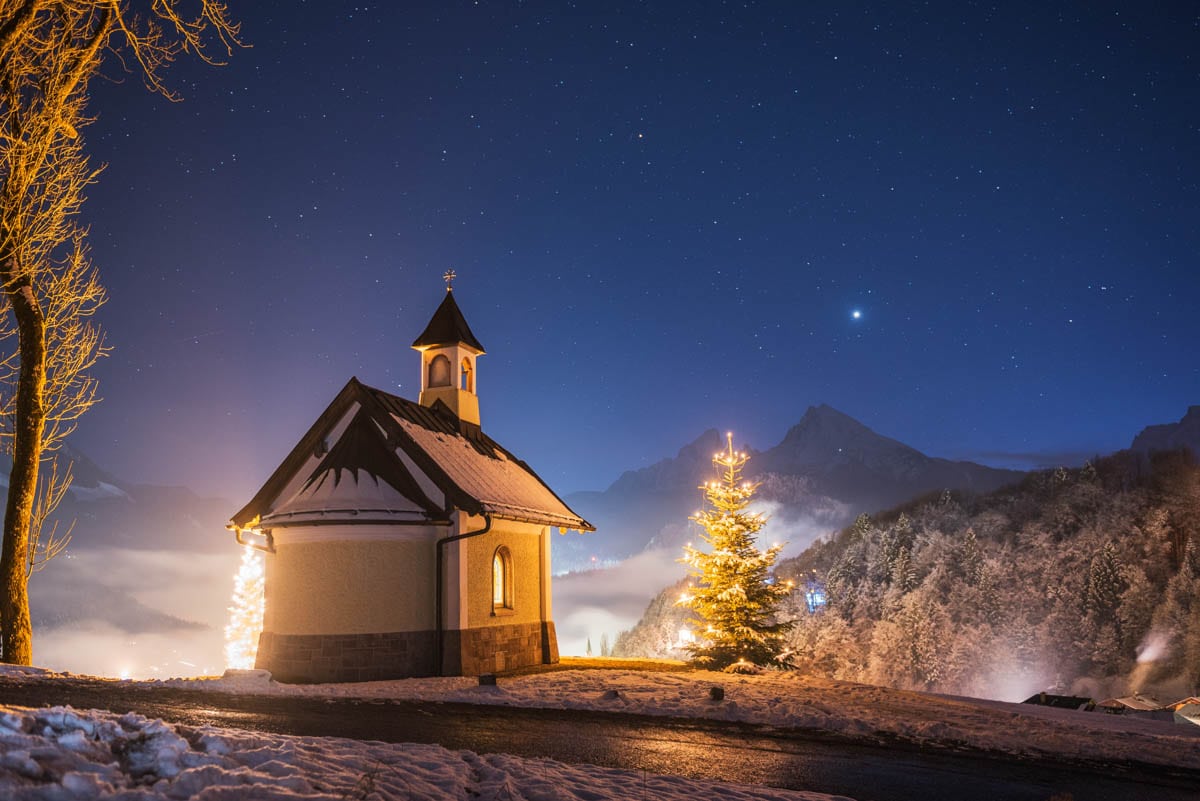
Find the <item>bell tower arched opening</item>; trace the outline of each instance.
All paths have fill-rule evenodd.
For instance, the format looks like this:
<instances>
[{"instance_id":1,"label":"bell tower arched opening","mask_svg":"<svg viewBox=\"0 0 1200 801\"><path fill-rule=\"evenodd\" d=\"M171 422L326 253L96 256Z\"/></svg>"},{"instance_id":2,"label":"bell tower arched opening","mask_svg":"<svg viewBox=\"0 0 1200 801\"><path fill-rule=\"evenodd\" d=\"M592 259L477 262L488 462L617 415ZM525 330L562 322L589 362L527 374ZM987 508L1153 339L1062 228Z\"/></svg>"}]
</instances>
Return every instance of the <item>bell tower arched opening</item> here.
<instances>
[{"instance_id":1,"label":"bell tower arched opening","mask_svg":"<svg viewBox=\"0 0 1200 801\"><path fill-rule=\"evenodd\" d=\"M429 361L427 387L431 388L444 387L452 386L451 375L451 367L449 359L445 355L437 354Z\"/></svg>"},{"instance_id":2,"label":"bell tower arched opening","mask_svg":"<svg viewBox=\"0 0 1200 801\"><path fill-rule=\"evenodd\" d=\"M440 401L465 423L480 425L476 364L477 357L484 354L484 349L471 331L455 301L449 281L454 274L447 272L448 287L445 297L423 332L413 344L413 348L420 352L422 364L420 404L429 407Z\"/></svg>"}]
</instances>

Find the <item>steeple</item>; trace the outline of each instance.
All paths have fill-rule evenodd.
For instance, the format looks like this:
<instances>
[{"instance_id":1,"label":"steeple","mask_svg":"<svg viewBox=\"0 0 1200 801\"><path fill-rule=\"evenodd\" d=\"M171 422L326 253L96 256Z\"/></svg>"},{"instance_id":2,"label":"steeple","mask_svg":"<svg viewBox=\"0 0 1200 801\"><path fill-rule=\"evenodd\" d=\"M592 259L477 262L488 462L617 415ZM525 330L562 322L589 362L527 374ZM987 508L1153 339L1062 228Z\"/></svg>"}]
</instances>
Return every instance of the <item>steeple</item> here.
<instances>
[{"instance_id":1,"label":"steeple","mask_svg":"<svg viewBox=\"0 0 1200 801\"><path fill-rule=\"evenodd\" d=\"M448 270L443 277L447 284L447 292L425 329L411 346L421 353L421 388L419 403L428 407L440 400L450 408L463 422L480 425L479 405L476 390L476 358L485 353L484 348L471 331L453 296L452 283L456 276L453 270Z\"/></svg>"}]
</instances>

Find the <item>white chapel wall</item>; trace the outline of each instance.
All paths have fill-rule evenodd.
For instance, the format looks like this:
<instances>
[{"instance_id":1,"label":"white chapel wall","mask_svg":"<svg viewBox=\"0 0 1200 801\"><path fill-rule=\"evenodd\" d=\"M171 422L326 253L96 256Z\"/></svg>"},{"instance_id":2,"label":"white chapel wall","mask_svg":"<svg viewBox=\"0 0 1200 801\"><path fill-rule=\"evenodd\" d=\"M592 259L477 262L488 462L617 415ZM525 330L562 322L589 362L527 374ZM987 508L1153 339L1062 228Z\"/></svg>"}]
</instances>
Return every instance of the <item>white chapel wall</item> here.
<instances>
[{"instance_id":1,"label":"white chapel wall","mask_svg":"<svg viewBox=\"0 0 1200 801\"><path fill-rule=\"evenodd\" d=\"M273 531L276 552L267 557L267 596L263 630L278 634L349 634L431 630L434 626L434 554L432 542L446 529L429 526L331 526L277 528Z\"/></svg>"}]
</instances>

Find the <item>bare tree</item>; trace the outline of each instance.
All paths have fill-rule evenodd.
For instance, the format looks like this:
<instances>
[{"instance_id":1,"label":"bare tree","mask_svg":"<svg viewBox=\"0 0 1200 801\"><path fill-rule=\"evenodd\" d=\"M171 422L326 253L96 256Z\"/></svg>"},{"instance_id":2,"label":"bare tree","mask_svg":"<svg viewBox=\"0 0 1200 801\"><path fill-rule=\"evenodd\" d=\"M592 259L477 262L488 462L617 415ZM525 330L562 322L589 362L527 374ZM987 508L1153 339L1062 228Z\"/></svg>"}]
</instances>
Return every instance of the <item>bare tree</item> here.
<instances>
[{"instance_id":1,"label":"bare tree","mask_svg":"<svg viewBox=\"0 0 1200 801\"><path fill-rule=\"evenodd\" d=\"M126 70L139 72L147 88L175 100L163 81L163 71L180 53L191 52L211 63L214 48L227 54L238 41L238 29L219 0L192 0L186 4L195 15L185 17L180 0L0 0L0 315L0 334L15 338L15 349L0 364L0 411L4 443L12 456L0 559L0 646L4 662L29 665L33 654L27 587L31 572L66 545L54 528L43 541L43 523L70 483L70 468L59 474L55 461L45 479L39 480L42 466L96 399L96 382L87 371L104 352L103 337L91 317L106 297L87 255L86 230L77 220L86 189L100 172L89 166L80 132L91 120L86 111L88 84L109 57Z\"/></svg>"}]
</instances>

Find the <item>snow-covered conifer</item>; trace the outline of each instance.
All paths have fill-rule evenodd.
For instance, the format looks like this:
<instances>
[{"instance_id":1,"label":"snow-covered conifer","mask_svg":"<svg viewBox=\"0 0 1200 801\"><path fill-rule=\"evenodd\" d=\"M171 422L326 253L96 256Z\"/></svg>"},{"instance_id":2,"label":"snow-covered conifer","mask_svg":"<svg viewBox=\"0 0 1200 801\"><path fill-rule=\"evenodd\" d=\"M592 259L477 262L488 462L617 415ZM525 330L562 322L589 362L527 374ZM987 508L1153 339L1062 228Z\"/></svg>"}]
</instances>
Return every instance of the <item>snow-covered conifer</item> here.
<instances>
[{"instance_id":1,"label":"snow-covered conifer","mask_svg":"<svg viewBox=\"0 0 1200 801\"><path fill-rule=\"evenodd\" d=\"M696 634L696 642L687 648L694 661L702 666L721 669L743 661L761 666L781 663L780 655L784 647L784 635L792 623L778 620L778 606L791 591L791 584L774 581L771 570L783 545L774 545L764 551L757 547L755 537L767 520L760 514L748 512L747 508L757 488L757 484L742 481L741 474L748 457L733 450L730 433L727 452L714 455L714 465L722 477L703 486L709 507L691 518L705 530L702 539L711 548L707 552L687 544L682 561L689 565L698 584L686 590L679 602L695 611L703 621Z\"/></svg>"}]
</instances>

